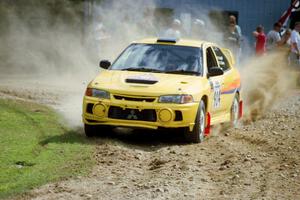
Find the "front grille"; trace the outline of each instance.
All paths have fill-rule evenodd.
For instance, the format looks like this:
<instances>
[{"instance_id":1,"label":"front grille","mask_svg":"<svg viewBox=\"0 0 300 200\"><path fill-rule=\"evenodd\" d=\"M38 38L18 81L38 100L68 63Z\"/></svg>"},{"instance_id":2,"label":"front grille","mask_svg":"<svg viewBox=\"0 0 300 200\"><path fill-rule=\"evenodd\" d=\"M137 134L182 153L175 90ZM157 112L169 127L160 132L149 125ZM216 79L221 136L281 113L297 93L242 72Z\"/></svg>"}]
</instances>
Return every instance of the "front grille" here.
<instances>
[{"instance_id":1,"label":"front grille","mask_svg":"<svg viewBox=\"0 0 300 200\"><path fill-rule=\"evenodd\" d=\"M112 105L109 109L108 117L110 118L117 119L129 120L148 121L153 122L157 121L156 111L153 109L147 109L139 111L138 109L124 109L119 107L113 106Z\"/></svg>"},{"instance_id":2,"label":"front grille","mask_svg":"<svg viewBox=\"0 0 300 200\"><path fill-rule=\"evenodd\" d=\"M155 100L155 98L147 97L130 97L118 95L114 95L114 98L118 100L124 100L122 99L129 101L137 101L144 102L142 101L149 102L154 102Z\"/></svg>"}]
</instances>

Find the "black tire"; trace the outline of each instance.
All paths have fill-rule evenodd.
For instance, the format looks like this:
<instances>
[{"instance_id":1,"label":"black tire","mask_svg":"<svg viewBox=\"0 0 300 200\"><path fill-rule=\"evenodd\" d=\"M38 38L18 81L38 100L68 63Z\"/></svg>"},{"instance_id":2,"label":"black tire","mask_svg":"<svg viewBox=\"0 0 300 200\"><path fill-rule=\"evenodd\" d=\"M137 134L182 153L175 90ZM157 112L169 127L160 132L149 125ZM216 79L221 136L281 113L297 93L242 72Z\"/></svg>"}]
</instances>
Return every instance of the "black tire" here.
<instances>
[{"instance_id":1,"label":"black tire","mask_svg":"<svg viewBox=\"0 0 300 200\"><path fill-rule=\"evenodd\" d=\"M188 142L196 143L200 143L204 141L205 134L206 120L206 111L204 102L201 100L198 111L196 116L195 123L194 127L192 132L190 132L188 128L185 131L185 137Z\"/></svg>"},{"instance_id":2,"label":"black tire","mask_svg":"<svg viewBox=\"0 0 300 200\"><path fill-rule=\"evenodd\" d=\"M92 125L84 124L84 130L87 137L94 137L96 134L96 126Z\"/></svg>"},{"instance_id":3,"label":"black tire","mask_svg":"<svg viewBox=\"0 0 300 200\"><path fill-rule=\"evenodd\" d=\"M239 122L239 95L237 94L235 94L235 96L233 100L232 107L231 105L230 121L232 127L237 127Z\"/></svg>"},{"instance_id":4,"label":"black tire","mask_svg":"<svg viewBox=\"0 0 300 200\"><path fill-rule=\"evenodd\" d=\"M84 130L87 137L93 137L97 135L97 134L101 135L108 134L110 131L111 133L112 128L109 126L95 125L91 125L85 124L84 126Z\"/></svg>"}]
</instances>

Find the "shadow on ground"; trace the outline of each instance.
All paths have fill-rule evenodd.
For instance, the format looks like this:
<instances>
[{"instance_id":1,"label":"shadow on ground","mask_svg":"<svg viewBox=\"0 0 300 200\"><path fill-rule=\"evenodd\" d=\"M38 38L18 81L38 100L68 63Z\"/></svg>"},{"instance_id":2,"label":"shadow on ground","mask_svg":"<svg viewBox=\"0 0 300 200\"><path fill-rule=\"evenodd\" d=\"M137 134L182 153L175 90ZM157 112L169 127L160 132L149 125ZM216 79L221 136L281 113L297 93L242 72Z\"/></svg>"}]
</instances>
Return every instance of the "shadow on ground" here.
<instances>
[{"instance_id":1,"label":"shadow on ground","mask_svg":"<svg viewBox=\"0 0 300 200\"><path fill-rule=\"evenodd\" d=\"M80 128L75 128L77 129L70 130L66 130L65 129L64 134L52 136L50 136L42 140L41 140L39 144L43 146L48 144L51 143L72 143L70 144L77 143L89 144L91 143L90 140L87 139L83 133L83 130Z\"/></svg>"},{"instance_id":2,"label":"shadow on ground","mask_svg":"<svg viewBox=\"0 0 300 200\"><path fill-rule=\"evenodd\" d=\"M138 148L142 150L154 150L167 146L179 145L183 145L187 144L184 137L183 133L178 130L150 130L144 129L146 130L140 129L135 130L125 129L114 129L113 131L105 136L98 136L98 138L107 138L124 143L124 144Z\"/></svg>"},{"instance_id":3,"label":"shadow on ground","mask_svg":"<svg viewBox=\"0 0 300 200\"><path fill-rule=\"evenodd\" d=\"M147 151L152 151L166 146L181 145L187 144L185 140L182 132L175 130L144 130L140 129L136 130L121 128L117 128L109 132L104 133L100 133L101 131L95 137L89 138L86 137L82 128L78 128L71 130L66 130L65 134L48 137L40 142L40 145L44 146L50 143L78 143L94 145L103 145L109 143L123 143L123 145L130 148L134 148Z\"/></svg>"}]
</instances>

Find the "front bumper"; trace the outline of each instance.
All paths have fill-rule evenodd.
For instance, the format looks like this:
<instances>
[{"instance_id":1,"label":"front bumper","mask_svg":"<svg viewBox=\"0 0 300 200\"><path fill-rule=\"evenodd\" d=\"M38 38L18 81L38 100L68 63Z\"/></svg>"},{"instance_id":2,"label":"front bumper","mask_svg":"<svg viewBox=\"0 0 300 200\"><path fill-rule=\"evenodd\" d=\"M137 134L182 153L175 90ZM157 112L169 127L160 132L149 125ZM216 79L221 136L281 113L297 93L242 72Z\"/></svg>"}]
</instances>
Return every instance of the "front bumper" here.
<instances>
[{"instance_id":1,"label":"front bumper","mask_svg":"<svg viewBox=\"0 0 300 200\"><path fill-rule=\"evenodd\" d=\"M158 129L159 127L168 128L172 128L189 127L190 131L192 131L195 123L195 119L197 112L199 104L200 103L196 102L185 104L169 104L154 102L144 102L133 101L112 99L108 100L85 96L83 102L83 113L82 115L83 123L91 125L107 125L119 127L128 127L139 128Z\"/></svg>"}]
</instances>

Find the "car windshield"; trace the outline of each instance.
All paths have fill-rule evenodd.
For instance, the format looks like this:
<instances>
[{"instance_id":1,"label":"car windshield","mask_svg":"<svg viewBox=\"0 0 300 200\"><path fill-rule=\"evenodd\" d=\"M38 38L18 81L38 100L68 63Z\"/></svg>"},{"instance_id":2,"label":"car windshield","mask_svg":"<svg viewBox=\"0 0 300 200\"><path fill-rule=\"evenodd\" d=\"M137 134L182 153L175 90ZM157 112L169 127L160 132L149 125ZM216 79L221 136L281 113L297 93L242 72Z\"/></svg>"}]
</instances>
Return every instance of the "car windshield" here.
<instances>
[{"instance_id":1,"label":"car windshield","mask_svg":"<svg viewBox=\"0 0 300 200\"><path fill-rule=\"evenodd\" d=\"M113 70L141 71L149 72L164 73L170 73L190 75L202 75L202 59L201 48L194 47L180 46L170 45L148 44L132 44L125 50L113 64L110 69Z\"/></svg>"}]
</instances>

